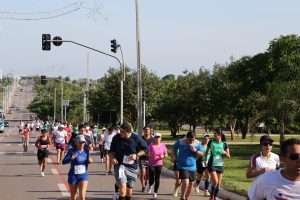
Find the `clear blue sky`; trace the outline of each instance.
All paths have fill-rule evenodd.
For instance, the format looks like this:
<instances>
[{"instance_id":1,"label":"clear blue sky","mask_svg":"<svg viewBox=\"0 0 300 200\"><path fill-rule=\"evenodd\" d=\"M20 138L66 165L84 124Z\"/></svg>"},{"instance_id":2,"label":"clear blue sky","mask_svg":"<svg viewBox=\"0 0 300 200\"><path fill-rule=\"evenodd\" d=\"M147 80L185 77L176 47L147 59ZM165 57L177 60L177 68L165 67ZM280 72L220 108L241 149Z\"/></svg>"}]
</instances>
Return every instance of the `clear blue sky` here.
<instances>
[{"instance_id":1,"label":"clear blue sky","mask_svg":"<svg viewBox=\"0 0 300 200\"><path fill-rule=\"evenodd\" d=\"M198 70L201 65L210 70L215 63L223 64L229 61L230 55L237 59L244 55L253 55L265 51L270 41L280 35L293 34L299 34L300 0L218 0L205 1L201 0L140 0L141 63L162 77L167 74L181 74L185 69L192 70ZM87 53L90 52L90 77L94 79L103 76L109 66L118 67L118 63L109 57L99 54L69 43L65 43L60 47L53 46L50 52L41 51L41 35L49 32L52 36L59 35L64 39L76 41L106 52L110 53L110 40L114 38L122 45L126 64L132 68L136 68L135 0L87 0L82 4L77 4L55 12L35 14L6 14L2 12L14 12L31 13L56 10L81 1L73 0L0 0L0 18L8 17L33 19L47 17L66 12L78 7L78 11L56 18L41 20L22 20L0 19L0 64L5 74L12 72L19 75L44 74L48 76L69 76L73 78L86 77ZM100 14L92 18L88 15L94 4L101 4ZM116 56L120 56L119 52Z\"/></svg>"}]
</instances>

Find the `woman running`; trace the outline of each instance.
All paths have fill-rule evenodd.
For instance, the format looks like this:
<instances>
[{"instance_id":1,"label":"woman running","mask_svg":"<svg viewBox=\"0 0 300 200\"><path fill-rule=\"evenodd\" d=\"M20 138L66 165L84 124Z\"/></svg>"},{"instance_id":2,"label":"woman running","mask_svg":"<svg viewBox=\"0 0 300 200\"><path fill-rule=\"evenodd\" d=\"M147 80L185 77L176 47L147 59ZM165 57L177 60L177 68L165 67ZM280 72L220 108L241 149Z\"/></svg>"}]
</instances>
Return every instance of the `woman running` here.
<instances>
[{"instance_id":1,"label":"woman running","mask_svg":"<svg viewBox=\"0 0 300 200\"><path fill-rule=\"evenodd\" d=\"M159 133L155 133L154 136L154 142L150 143L149 148L149 154L150 154L148 163L149 173L149 189L148 193L151 193L152 188L154 183L154 191L153 198L156 199L158 198L157 194L160 183L160 177L162 172L163 164L163 160L161 159L168 157L168 154L166 146L164 143L161 143L161 134Z\"/></svg>"},{"instance_id":2,"label":"woman running","mask_svg":"<svg viewBox=\"0 0 300 200\"><path fill-rule=\"evenodd\" d=\"M48 130L44 129L42 131L42 135L39 137L38 138L35 144L36 148L38 148L37 155L38 161L40 168L41 172L41 176L45 176L45 170L47 163L49 152L48 148L51 146L51 140L48 135Z\"/></svg>"},{"instance_id":3,"label":"woman running","mask_svg":"<svg viewBox=\"0 0 300 200\"><path fill-rule=\"evenodd\" d=\"M54 132L53 136L55 143L55 144L57 151L57 164L58 166L61 162L62 158L63 157L66 144L67 142L68 144L67 137L67 132L63 129L65 128L64 125L59 125L58 128L58 130Z\"/></svg>"},{"instance_id":4,"label":"woman running","mask_svg":"<svg viewBox=\"0 0 300 200\"><path fill-rule=\"evenodd\" d=\"M270 172L279 169L280 161L279 156L276 154L271 152L272 150L273 144L273 140L270 136L266 135L262 135L260 139L260 145L261 151L252 155L249 165L246 172L246 176L249 180L249 178L253 178L255 179L262 174L266 172Z\"/></svg>"},{"instance_id":5,"label":"woman running","mask_svg":"<svg viewBox=\"0 0 300 200\"><path fill-rule=\"evenodd\" d=\"M206 160L208 160L208 170L212 179L211 189L210 200L215 200L217 196L221 183L224 171L224 156L228 158L230 158L230 153L228 145L227 145L225 136L222 132L222 130L218 128L214 130L214 140L212 140L208 143L206 152L205 154ZM208 158L208 155L210 151L210 157Z\"/></svg>"},{"instance_id":6,"label":"woman running","mask_svg":"<svg viewBox=\"0 0 300 200\"><path fill-rule=\"evenodd\" d=\"M76 146L69 150L64 158L62 162L64 164L71 163L71 166L68 175L68 180L71 196L71 200L75 200L77 195L77 188L79 191L79 199L81 200L85 200L86 192L88 185L88 166L92 161L92 160L89 156L89 149L85 147L86 141L84 135L78 135L75 140Z\"/></svg>"}]
</instances>

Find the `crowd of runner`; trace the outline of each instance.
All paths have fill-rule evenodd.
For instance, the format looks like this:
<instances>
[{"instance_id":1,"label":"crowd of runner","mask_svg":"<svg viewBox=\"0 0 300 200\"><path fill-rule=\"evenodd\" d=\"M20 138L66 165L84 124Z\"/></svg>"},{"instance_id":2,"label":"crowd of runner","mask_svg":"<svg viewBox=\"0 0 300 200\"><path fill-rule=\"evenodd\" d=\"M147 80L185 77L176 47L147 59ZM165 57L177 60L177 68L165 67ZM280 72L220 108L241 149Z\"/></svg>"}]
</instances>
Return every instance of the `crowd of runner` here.
<instances>
[{"instance_id":1,"label":"crowd of runner","mask_svg":"<svg viewBox=\"0 0 300 200\"><path fill-rule=\"evenodd\" d=\"M72 125L64 123L35 120L29 123L20 122L19 129L22 139L32 133L39 134L35 144L37 150L37 155L41 176L45 176L45 170L50 146L54 145L57 152L56 164L70 164L70 169L68 175L68 181L71 195L71 199L76 199L77 195L81 199L85 199L88 183L88 164L93 162L89 152L99 148L100 162L105 164L105 175L115 175L115 181L113 199L117 200L130 200L133 193L133 189L139 173L140 181L142 186L141 191L151 195L155 199L159 199L160 178L164 164L164 159L171 155L171 160L174 164L174 171L175 175L173 196L177 197L180 189L180 200L187 200L191 193L193 188L198 195L201 191L200 183L203 179L204 185L203 196L211 200L217 199L224 172L224 159L230 159L229 146L221 129L215 129L212 139L207 133L201 137L201 141L197 140L194 132L188 131L185 137L177 140L172 147L172 154L168 155L167 145L162 142L162 134L154 133L150 126L144 126L144 133L142 137L135 133L130 123L124 123L119 126L99 129L96 125L89 126L88 124ZM251 158L246 173L246 178L254 178L253 183L247 194L251 200L270 199L300 199L300 140L291 138L280 145L280 156L272 152L273 140L270 136L265 135L260 138L260 152L254 154ZM280 161L284 162L284 167L280 169Z\"/></svg>"}]
</instances>

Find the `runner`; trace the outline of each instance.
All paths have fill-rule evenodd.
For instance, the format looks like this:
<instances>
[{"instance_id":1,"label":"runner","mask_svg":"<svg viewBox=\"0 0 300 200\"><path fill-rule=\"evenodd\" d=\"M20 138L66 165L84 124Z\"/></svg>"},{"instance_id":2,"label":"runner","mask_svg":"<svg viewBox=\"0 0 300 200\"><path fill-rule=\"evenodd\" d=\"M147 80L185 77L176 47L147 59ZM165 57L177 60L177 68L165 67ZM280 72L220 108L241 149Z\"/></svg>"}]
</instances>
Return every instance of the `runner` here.
<instances>
[{"instance_id":1,"label":"runner","mask_svg":"<svg viewBox=\"0 0 300 200\"><path fill-rule=\"evenodd\" d=\"M194 185L195 189L195 192L198 193L200 192L200 183L204 173L205 176L204 193L204 196L209 197L210 195L209 191L208 193L208 189L210 182L210 176L207 169L207 164L205 156L198 158L196 162L197 168L197 178ZM201 144L205 151L206 151L209 140L209 136L208 134L205 134L202 136L202 140ZM208 157L207 159L209 160L210 153L209 155L208 153Z\"/></svg>"},{"instance_id":2,"label":"runner","mask_svg":"<svg viewBox=\"0 0 300 200\"><path fill-rule=\"evenodd\" d=\"M140 175L140 179L142 187L142 192L144 192L149 193L150 187L151 186L147 185L148 179L149 179L148 166L149 155L147 154L144 155L139 157L139 163ZM145 126L143 130L144 130L144 134L142 137L142 139L146 142L149 147L150 143L154 142L154 138L151 135L150 128L149 126Z\"/></svg>"},{"instance_id":3,"label":"runner","mask_svg":"<svg viewBox=\"0 0 300 200\"><path fill-rule=\"evenodd\" d=\"M253 178L255 179L262 174L273 171L277 169L279 169L280 164L280 160L278 155L274 153L272 153L273 140L270 136L266 135L262 135L260 139L260 144L261 152L254 154L251 158L247 169L246 176L249 180L249 178Z\"/></svg>"},{"instance_id":4,"label":"runner","mask_svg":"<svg viewBox=\"0 0 300 200\"><path fill-rule=\"evenodd\" d=\"M23 129L21 133L22 141L23 144L25 140L27 143L27 148L29 148L29 137L30 131L27 124L25 124ZM26 150L27 152L27 149Z\"/></svg>"},{"instance_id":5,"label":"runner","mask_svg":"<svg viewBox=\"0 0 300 200\"><path fill-rule=\"evenodd\" d=\"M100 133L97 139L99 145L100 157L100 162L103 163L104 161L104 151L103 146L104 134L106 133L106 129L104 126L102 129L102 133Z\"/></svg>"},{"instance_id":6,"label":"runner","mask_svg":"<svg viewBox=\"0 0 300 200\"><path fill-rule=\"evenodd\" d=\"M98 131L98 129L97 125L94 125L92 130L93 142L93 147L96 148L97 146Z\"/></svg>"},{"instance_id":7,"label":"runner","mask_svg":"<svg viewBox=\"0 0 300 200\"><path fill-rule=\"evenodd\" d=\"M174 170L175 180L175 186L173 191L172 194L173 197L177 197L178 196L179 188L181 185L181 179L179 177L179 171L177 167L177 159L179 155L179 149L177 149L177 151L175 153L175 160L171 162L174 162L174 167L173 165ZM184 137L180 138L181 139Z\"/></svg>"},{"instance_id":8,"label":"runner","mask_svg":"<svg viewBox=\"0 0 300 200\"><path fill-rule=\"evenodd\" d=\"M147 154L149 150L148 146L140 136L132 134L131 130L132 126L128 123L123 123L120 127L120 133L114 136L111 144L110 155L114 165L115 178L117 183L119 187L119 200L130 200L132 195L132 190L136 180L137 180L137 157Z\"/></svg>"},{"instance_id":9,"label":"runner","mask_svg":"<svg viewBox=\"0 0 300 200\"><path fill-rule=\"evenodd\" d=\"M65 130L63 129L66 128L62 124L58 126L58 130L54 132L53 137L54 142L55 140L55 144L57 151L57 165L59 165L61 163L64 153L66 143L68 143L68 141L66 141L67 137L67 134Z\"/></svg>"},{"instance_id":10,"label":"runner","mask_svg":"<svg viewBox=\"0 0 300 200\"><path fill-rule=\"evenodd\" d=\"M196 138L195 140L195 133L191 131L190 131L186 134L186 138L181 139L176 142L173 146L172 151L172 162L176 161L177 166L179 170L179 178L180 178L182 182L181 187L181 196L180 200L184 200L188 199L189 195L190 195L193 184L193 183L196 179L196 158L204 155L204 150L200 143ZM176 160L176 153L179 148L179 154Z\"/></svg>"},{"instance_id":11,"label":"runner","mask_svg":"<svg viewBox=\"0 0 300 200\"><path fill-rule=\"evenodd\" d=\"M111 172L112 166L112 161L110 160L109 153L110 148L112 140L115 135L114 130L111 126L109 129L109 132L104 134L103 142L103 146L105 159L105 167L106 169L104 174L107 175L107 174L112 175L112 170Z\"/></svg>"},{"instance_id":12,"label":"runner","mask_svg":"<svg viewBox=\"0 0 300 200\"><path fill-rule=\"evenodd\" d=\"M159 133L155 133L154 136L154 142L152 142L149 146L149 154L150 154L148 163L149 169L149 189L148 194L151 193L154 183L154 189L153 198L157 200L158 196L157 193L159 188L160 182L160 177L162 172L163 164L163 158L167 158L168 154L166 146L164 143L161 143L161 134Z\"/></svg>"},{"instance_id":13,"label":"runner","mask_svg":"<svg viewBox=\"0 0 300 200\"><path fill-rule=\"evenodd\" d=\"M77 195L77 188L79 191L79 199L81 200L85 200L87 187L88 187L88 164L92 163L92 159L89 156L89 152L88 148L85 148L85 145L86 141L84 136L82 135L78 135L75 140L76 146L68 151L68 152L64 158L62 163L64 164L71 163L71 166L68 175L68 180L71 196L71 200L75 200Z\"/></svg>"},{"instance_id":14,"label":"runner","mask_svg":"<svg viewBox=\"0 0 300 200\"><path fill-rule=\"evenodd\" d=\"M224 156L228 158L230 158L230 153L228 145L227 145L225 136L222 132L222 130L218 128L214 130L214 140L209 141L205 155L206 159L208 162L208 170L212 179L211 189L210 200L215 200L217 196L221 183L224 171ZM210 151L210 158L208 155Z\"/></svg>"},{"instance_id":15,"label":"runner","mask_svg":"<svg viewBox=\"0 0 300 200\"><path fill-rule=\"evenodd\" d=\"M42 132L42 135L36 140L35 145L38 150L37 153L38 162L40 167L41 175L41 176L45 176L45 170L47 163L49 152L48 148L51 146L51 140L49 136L48 135L48 131L45 129L44 129L40 132Z\"/></svg>"}]
</instances>

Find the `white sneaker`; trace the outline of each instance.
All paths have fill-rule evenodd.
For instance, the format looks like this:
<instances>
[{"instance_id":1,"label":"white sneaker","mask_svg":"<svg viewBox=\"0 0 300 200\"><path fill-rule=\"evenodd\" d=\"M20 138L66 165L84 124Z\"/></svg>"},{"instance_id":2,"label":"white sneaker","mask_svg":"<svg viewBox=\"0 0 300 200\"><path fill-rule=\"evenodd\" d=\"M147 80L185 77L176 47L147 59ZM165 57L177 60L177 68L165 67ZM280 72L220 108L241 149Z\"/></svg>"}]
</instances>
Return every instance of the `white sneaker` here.
<instances>
[{"instance_id":1,"label":"white sneaker","mask_svg":"<svg viewBox=\"0 0 300 200\"><path fill-rule=\"evenodd\" d=\"M148 186L146 192L147 190L147 192L149 195L152 191L153 186L148 187L150 186Z\"/></svg>"},{"instance_id":2,"label":"white sneaker","mask_svg":"<svg viewBox=\"0 0 300 200\"><path fill-rule=\"evenodd\" d=\"M157 193L154 193L153 196L154 199L158 199Z\"/></svg>"},{"instance_id":3,"label":"white sneaker","mask_svg":"<svg viewBox=\"0 0 300 200\"><path fill-rule=\"evenodd\" d=\"M100 162L103 163L104 162L103 157Z\"/></svg>"},{"instance_id":4,"label":"white sneaker","mask_svg":"<svg viewBox=\"0 0 300 200\"><path fill-rule=\"evenodd\" d=\"M41 172L41 176L44 177L45 176L44 172Z\"/></svg>"},{"instance_id":5,"label":"white sneaker","mask_svg":"<svg viewBox=\"0 0 300 200\"><path fill-rule=\"evenodd\" d=\"M119 196L119 194L115 192L114 193L112 199L114 200L118 200Z\"/></svg>"}]
</instances>

